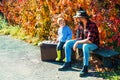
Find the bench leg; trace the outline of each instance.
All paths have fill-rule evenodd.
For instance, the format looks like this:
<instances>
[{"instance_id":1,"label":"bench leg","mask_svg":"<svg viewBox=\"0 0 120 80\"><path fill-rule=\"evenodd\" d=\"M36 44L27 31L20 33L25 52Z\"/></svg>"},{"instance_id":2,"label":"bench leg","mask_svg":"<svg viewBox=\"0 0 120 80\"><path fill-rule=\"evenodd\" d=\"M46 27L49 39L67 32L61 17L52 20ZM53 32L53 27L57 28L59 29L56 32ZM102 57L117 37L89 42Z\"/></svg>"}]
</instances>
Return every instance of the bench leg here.
<instances>
[{"instance_id":1,"label":"bench leg","mask_svg":"<svg viewBox=\"0 0 120 80\"><path fill-rule=\"evenodd\" d=\"M109 58L107 58L103 57L102 61L103 63L104 68L105 67L112 68L113 67L113 63L111 59Z\"/></svg>"},{"instance_id":2,"label":"bench leg","mask_svg":"<svg viewBox=\"0 0 120 80\"><path fill-rule=\"evenodd\" d=\"M104 68L106 67L110 69L114 69L117 70L118 68L118 64L119 66L118 62L119 61L114 58L116 57L112 58L114 57L110 57L106 58L103 58L102 62L103 60L103 64Z\"/></svg>"}]
</instances>

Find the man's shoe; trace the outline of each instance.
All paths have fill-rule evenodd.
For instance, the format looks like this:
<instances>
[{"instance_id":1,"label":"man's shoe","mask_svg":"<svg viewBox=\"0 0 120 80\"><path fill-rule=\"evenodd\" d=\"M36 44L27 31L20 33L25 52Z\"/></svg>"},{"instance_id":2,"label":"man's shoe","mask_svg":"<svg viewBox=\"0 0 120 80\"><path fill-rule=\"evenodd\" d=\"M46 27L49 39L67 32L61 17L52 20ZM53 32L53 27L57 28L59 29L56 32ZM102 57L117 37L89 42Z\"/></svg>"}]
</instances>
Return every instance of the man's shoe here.
<instances>
[{"instance_id":1,"label":"man's shoe","mask_svg":"<svg viewBox=\"0 0 120 80\"><path fill-rule=\"evenodd\" d=\"M87 75L88 73L88 66L84 66L80 72L80 77L83 77Z\"/></svg>"},{"instance_id":2,"label":"man's shoe","mask_svg":"<svg viewBox=\"0 0 120 80\"><path fill-rule=\"evenodd\" d=\"M59 71L63 71L67 70L71 68L71 62L65 62L62 67L57 70Z\"/></svg>"}]
</instances>

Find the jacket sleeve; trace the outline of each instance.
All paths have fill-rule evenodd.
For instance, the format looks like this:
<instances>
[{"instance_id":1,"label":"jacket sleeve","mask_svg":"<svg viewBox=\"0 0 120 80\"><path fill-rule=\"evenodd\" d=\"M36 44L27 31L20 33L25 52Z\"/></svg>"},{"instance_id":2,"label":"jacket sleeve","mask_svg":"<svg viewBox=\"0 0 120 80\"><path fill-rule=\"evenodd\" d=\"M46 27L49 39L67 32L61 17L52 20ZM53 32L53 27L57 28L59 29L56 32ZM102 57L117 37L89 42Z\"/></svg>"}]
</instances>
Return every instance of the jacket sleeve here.
<instances>
[{"instance_id":1,"label":"jacket sleeve","mask_svg":"<svg viewBox=\"0 0 120 80\"><path fill-rule=\"evenodd\" d=\"M73 39L72 38L72 31L68 26L67 33L67 40Z\"/></svg>"}]
</instances>

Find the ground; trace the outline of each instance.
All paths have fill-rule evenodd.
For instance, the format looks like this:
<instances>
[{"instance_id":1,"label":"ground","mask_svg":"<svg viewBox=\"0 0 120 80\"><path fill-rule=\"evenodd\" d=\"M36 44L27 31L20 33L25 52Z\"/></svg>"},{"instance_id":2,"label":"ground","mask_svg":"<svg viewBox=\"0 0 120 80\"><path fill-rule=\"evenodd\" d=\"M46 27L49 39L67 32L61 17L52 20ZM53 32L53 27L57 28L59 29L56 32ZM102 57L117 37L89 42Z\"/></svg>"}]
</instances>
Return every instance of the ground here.
<instances>
[{"instance_id":1,"label":"ground","mask_svg":"<svg viewBox=\"0 0 120 80\"><path fill-rule=\"evenodd\" d=\"M20 40L14 39L9 36L0 36L0 80L103 80L102 78L94 75L95 73L90 70L89 72L93 74L85 77L79 77L79 74L80 68L76 68L68 71L58 71L58 68L64 63L54 62L45 62L41 61L40 56L40 50L39 46L33 46L33 45Z\"/></svg>"}]
</instances>

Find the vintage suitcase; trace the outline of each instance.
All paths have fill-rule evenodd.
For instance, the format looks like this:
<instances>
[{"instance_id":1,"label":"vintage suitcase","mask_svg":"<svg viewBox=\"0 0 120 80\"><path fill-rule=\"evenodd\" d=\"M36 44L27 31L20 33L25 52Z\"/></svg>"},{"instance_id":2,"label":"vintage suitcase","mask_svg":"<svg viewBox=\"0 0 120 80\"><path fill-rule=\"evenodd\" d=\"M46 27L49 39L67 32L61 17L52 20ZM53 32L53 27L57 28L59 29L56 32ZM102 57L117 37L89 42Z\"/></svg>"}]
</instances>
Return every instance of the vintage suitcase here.
<instances>
[{"instance_id":1,"label":"vintage suitcase","mask_svg":"<svg viewBox=\"0 0 120 80\"><path fill-rule=\"evenodd\" d=\"M57 44L48 42L49 41L45 42L46 41L42 42L39 44L40 48L41 58L42 61L54 61L55 60L57 55L56 50L56 48Z\"/></svg>"},{"instance_id":2,"label":"vintage suitcase","mask_svg":"<svg viewBox=\"0 0 120 80\"><path fill-rule=\"evenodd\" d=\"M38 44L40 47L41 60L44 61L55 61L55 60L57 56L56 48L57 44L50 41L44 41ZM72 61L76 61L76 55L74 51L72 51L73 54L71 56ZM64 50L62 50L62 59L64 59L65 55Z\"/></svg>"}]
</instances>

